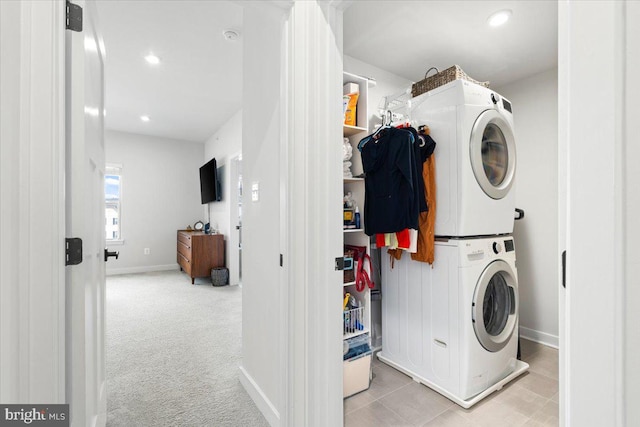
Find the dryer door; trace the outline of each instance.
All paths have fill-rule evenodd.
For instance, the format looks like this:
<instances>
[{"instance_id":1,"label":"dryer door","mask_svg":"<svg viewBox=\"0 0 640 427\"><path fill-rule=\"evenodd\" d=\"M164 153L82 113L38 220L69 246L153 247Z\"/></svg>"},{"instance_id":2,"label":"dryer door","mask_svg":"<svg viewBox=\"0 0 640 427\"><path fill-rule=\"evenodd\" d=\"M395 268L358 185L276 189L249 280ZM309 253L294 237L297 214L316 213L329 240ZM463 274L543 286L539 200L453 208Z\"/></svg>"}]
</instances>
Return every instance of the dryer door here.
<instances>
[{"instance_id":1,"label":"dryer door","mask_svg":"<svg viewBox=\"0 0 640 427\"><path fill-rule=\"evenodd\" d=\"M518 305L518 292L515 274L507 263L501 260L496 260L487 266L481 275L477 283L472 304L472 320L475 333L481 345L490 352L497 352L507 345L517 325Z\"/></svg>"},{"instance_id":2,"label":"dryer door","mask_svg":"<svg viewBox=\"0 0 640 427\"><path fill-rule=\"evenodd\" d=\"M513 183L516 163L515 143L512 129L501 113L496 110L485 110L477 119L473 127L470 139L470 156L472 168L476 179L483 191L490 197L494 199L501 199L507 195Z\"/></svg>"}]
</instances>

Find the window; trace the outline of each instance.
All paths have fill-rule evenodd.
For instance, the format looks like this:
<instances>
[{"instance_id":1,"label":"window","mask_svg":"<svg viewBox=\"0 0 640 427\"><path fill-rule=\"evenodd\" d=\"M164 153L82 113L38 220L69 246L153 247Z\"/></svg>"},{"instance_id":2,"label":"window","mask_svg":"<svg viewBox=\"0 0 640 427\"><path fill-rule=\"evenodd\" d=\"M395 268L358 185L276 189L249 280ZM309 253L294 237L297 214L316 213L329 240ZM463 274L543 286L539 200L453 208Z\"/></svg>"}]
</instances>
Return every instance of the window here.
<instances>
[{"instance_id":1,"label":"window","mask_svg":"<svg viewBox=\"0 0 640 427\"><path fill-rule=\"evenodd\" d=\"M105 236L107 241L117 241L122 240L121 233L120 219L121 215L121 197L122 187L121 166L107 166L105 174L105 220L106 224L105 231Z\"/></svg>"}]
</instances>

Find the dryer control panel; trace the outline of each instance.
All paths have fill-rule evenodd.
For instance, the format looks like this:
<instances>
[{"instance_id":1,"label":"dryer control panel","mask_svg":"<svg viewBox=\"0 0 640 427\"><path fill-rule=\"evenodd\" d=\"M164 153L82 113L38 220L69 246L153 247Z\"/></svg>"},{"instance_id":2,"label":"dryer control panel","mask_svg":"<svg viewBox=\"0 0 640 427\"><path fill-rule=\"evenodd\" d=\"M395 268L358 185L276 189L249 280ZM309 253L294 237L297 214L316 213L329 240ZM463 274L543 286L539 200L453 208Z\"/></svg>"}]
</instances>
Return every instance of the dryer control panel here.
<instances>
[{"instance_id":1,"label":"dryer control panel","mask_svg":"<svg viewBox=\"0 0 640 427\"><path fill-rule=\"evenodd\" d=\"M491 93L490 97L491 101L495 106L496 104L497 109L501 109L508 112L508 113L513 114L512 110L512 106L511 102L506 99L495 93Z\"/></svg>"},{"instance_id":2,"label":"dryer control panel","mask_svg":"<svg viewBox=\"0 0 640 427\"><path fill-rule=\"evenodd\" d=\"M511 252L515 250L514 248L514 244L513 239L509 239L504 241L505 251L507 252Z\"/></svg>"},{"instance_id":3,"label":"dryer control panel","mask_svg":"<svg viewBox=\"0 0 640 427\"><path fill-rule=\"evenodd\" d=\"M512 113L512 109L511 104L510 102L503 98L502 101L504 109L508 111L510 113Z\"/></svg>"}]
</instances>

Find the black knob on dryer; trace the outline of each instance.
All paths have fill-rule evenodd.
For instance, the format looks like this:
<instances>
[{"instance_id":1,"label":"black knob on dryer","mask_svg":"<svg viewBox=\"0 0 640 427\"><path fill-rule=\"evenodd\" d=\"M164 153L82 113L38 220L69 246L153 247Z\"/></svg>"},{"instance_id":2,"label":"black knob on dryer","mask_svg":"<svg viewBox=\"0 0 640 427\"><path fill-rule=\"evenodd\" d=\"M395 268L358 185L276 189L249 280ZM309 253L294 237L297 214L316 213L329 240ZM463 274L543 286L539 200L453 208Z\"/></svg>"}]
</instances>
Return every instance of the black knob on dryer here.
<instances>
[{"instance_id":1,"label":"black knob on dryer","mask_svg":"<svg viewBox=\"0 0 640 427\"><path fill-rule=\"evenodd\" d=\"M502 250L502 247L500 243L498 242L493 242L493 243L492 247L495 254L499 254Z\"/></svg>"},{"instance_id":2,"label":"black knob on dryer","mask_svg":"<svg viewBox=\"0 0 640 427\"><path fill-rule=\"evenodd\" d=\"M494 104L497 104L498 102L498 96L497 98L496 94L492 93L491 95L491 99Z\"/></svg>"}]
</instances>

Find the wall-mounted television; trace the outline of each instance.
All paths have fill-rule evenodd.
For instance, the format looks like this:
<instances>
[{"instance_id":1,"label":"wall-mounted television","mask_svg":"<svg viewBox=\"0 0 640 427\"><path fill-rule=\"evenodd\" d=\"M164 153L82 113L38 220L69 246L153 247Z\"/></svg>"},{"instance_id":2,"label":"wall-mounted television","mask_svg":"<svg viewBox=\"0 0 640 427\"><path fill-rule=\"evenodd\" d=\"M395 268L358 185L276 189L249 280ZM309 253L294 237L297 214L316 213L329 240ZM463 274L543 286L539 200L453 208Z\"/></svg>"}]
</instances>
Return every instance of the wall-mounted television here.
<instances>
[{"instance_id":1,"label":"wall-mounted television","mask_svg":"<svg viewBox=\"0 0 640 427\"><path fill-rule=\"evenodd\" d=\"M201 203L204 204L221 200L221 191L220 184L218 177L217 163L215 157L200 168Z\"/></svg>"}]
</instances>

